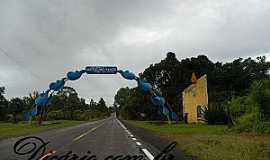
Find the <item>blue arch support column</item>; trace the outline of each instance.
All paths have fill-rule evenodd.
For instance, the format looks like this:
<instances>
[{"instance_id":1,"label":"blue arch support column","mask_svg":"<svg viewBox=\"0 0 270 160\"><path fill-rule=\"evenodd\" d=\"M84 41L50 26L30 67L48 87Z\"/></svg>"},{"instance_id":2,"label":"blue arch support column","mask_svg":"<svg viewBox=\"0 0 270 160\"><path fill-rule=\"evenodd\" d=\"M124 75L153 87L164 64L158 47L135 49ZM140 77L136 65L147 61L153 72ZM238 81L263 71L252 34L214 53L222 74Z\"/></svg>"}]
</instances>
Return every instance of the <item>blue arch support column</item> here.
<instances>
[{"instance_id":1,"label":"blue arch support column","mask_svg":"<svg viewBox=\"0 0 270 160\"><path fill-rule=\"evenodd\" d=\"M42 120L42 115L46 109L45 108L50 106L51 105L51 101L52 95L56 92L61 92L64 87L66 82L69 81L74 81L78 79L84 74L121 74L122 77L127 80L133 80L137 82L138 88L146 94L150 94L151 98L150 99L153 104L157 109L161 113L168 118L169 122L170 120L174 120L177 122L179 121L179 117L172 109L165 99L158 90L154 89L152 85L148 82L145 80L138 77L132 72L128 70L122 71L124 70L118 70L116 66L88 66L84 68L86 69L81 70L71 71L66 74L66 77L60 79L50 83L49 85L49 89L48 89L44 92L40 93L38 97L35 99L35 103L31 111L27 112L24 113L25 118L28 120L37 115L41 114L40 124Z\"/></svg>"}]
</instances>

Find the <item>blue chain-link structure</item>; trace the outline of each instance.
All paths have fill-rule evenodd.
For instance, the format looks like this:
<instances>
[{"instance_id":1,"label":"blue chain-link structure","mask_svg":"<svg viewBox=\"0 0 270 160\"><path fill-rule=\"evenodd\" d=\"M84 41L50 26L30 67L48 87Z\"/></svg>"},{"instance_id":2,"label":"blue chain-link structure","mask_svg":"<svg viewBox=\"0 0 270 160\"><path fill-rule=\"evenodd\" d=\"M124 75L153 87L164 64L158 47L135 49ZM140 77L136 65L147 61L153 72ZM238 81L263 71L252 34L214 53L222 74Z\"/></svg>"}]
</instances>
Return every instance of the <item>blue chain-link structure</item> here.
<instances>
[{"instance_id":1,"label":"blue chain-link structure","mask_svg":"<svg viewBox=\"0 0 270 160\"><path fill-rule=\"evenodd\" d=\"M70 81L74 81L78 79L84 74L117 74L117 73L121 74L124 79L129 80L133 80L137 82L138 88L142 91L147 94L150 94L151 98L151 101L153 104L158 110L161 113L165 116L170 120L180 121L179 120L179 116L174 112L173 111L170 106L166 101L165 99L158 90L154 89L152 85L145 80L138 77L133 73L127 70L123 71L124 70L118 70L116 66L88 66L84 69L79 71L71 71L66 74L66 77L56 81L49 84L49 89L44 92L39 94L39 95L35 100L35 104L31 111L29 112L25 112L24 115L26 119L36 116L42 112L42 109L51 104L52 95L56 92L60 92L64 87L65 83L70 80Z\"/></svg>"}]
</instances>

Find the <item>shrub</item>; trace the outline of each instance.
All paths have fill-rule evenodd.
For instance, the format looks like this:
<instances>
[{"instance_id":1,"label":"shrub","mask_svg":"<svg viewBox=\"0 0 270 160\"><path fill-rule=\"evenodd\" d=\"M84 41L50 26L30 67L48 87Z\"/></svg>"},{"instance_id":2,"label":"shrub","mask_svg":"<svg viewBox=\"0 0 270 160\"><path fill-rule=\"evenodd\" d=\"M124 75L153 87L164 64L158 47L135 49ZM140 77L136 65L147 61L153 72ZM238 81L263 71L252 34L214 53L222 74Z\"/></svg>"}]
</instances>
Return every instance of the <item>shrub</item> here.
<instances>
[{"instance_id":1,"label":"shrub","mask_svg":"<svg viewBox=\"0 0 270 160\"><path fill-rule=\"evenodd\" d=\"M95 112L91 111L82 111L78 110L74 112L74 117L73 117L74 119L73 120L87 121L93 119L103 118L109 115L108 114L108 113ZM62 120L67 119L64 114L61 110L55 110L57 111L52 111L48 113L47 120Z\"/></svg>"},{"instance_id":2,"label":"shrub","mask_svg":"<svg viewBox=\"0 0 270 160\"><path fill-rule=\"evenodd\" d=\"M263 133L265 132L265 128L264 124L261 120L259 113L247 113L239 117L237 124L234 129L238 132L258 132Z\"/></svg>"},{"instance_id":3,"label":"shrub","mask_svg":"<svg viewBox=\"0 0 270 160\"><path fill-rule=\"evenodd\" d=\"M206 112L205 117L209 125L210 124L227 124L228 122L228 117L225 110L225 105L217 103L210 103L208 106L208 110Z\"/></svg>"},{"instance_id":4,"label":"shrub","mask_svg":"<svg viewBox=\"0 0 270 160\"><path fill-rule=\"evenodd\" d=\"M49 112L47 116L47 120L61 120L65 119L64 113L60 110L56 110L58 111L53 111Z\"/></svg>"},{"instance_id":5,"label":"shrub","mask_svg":"<svg viewBox=\"0 0 270 160\"><path fill-rule=\"evenodd\" d=\"M263 80L261 81L255 81L252 85L250 91L249 98L251 103L257 107L256 109L260 112L262 120L269 120L270 116L270 80Z\"/></svg>"},{"instance_id":6,"label":"shrub","mask_svg":"<svg viewBox=\"0 0 270 160\"><path fill-rule=\"evenodd\" d=\"M229 118L229 121L234 125L236 125L237 121L240 116L244 115L247 109L246 104L246 97L233 97L231 101L229 101L226 108L226 112Z\"/></svg>"},{"instance_id":7,"label":"shrub","mask_svg":"<svg viewBox=\"0 0 270 160\"><path fill-rule=\"evenodd\" d=\"M265 121L269 120L270 114L270 81L268 80L263 80L259 81L254 81L247 95L245 96L233 97L231 101L228 102L227 112L233 125L235 126L232 128L239 132L259 132L264 133L269 132L269 129L266 124L269 124Z\"/></svg>"}]
</instances>

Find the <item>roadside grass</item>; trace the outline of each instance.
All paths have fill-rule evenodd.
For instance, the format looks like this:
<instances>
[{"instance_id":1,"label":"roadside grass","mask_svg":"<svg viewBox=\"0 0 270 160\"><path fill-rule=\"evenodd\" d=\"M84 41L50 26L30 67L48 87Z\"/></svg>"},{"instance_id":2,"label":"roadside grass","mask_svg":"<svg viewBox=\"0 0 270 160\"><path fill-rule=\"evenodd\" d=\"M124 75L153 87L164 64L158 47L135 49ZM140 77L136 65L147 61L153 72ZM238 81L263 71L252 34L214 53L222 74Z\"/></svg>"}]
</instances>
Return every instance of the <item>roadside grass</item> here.
<instances>
[{"instance_id":1,"label":"roadside grass","mask_svg":"<svg viewBox=\"0 0 270 160\"><path fill-rule=\"evenodd\" d=\"M188 155L191 155L195 157L200 160L270 160L270 134L266 134L246 133L240 134L229 132L226 126L222 125L190 124L169 124L161 122L141 121L126 121L129 123L137 127L144 128L150 130L159 135L172 141L177 141L179 150L180 149Z\"/></svg>"},{"instance_id":2,"label":"roadside grass","mask_svg":"<svg viewBox=\"0 0 270 160\"><path fill-rule=\"evenodd\" d=\"M41 125L41 126L35 123L31 124L31 125L26 122L20 122L15 124L13 123L0 122L0 140L7 138L15 137L20 136L37 133L40 132L47 130L53 129L66 127L80 124L86 122L84 121L79 121L63 120L59 120L57 121L53 121L53 123L45 125Z\"/></svg>"}]
</instances>

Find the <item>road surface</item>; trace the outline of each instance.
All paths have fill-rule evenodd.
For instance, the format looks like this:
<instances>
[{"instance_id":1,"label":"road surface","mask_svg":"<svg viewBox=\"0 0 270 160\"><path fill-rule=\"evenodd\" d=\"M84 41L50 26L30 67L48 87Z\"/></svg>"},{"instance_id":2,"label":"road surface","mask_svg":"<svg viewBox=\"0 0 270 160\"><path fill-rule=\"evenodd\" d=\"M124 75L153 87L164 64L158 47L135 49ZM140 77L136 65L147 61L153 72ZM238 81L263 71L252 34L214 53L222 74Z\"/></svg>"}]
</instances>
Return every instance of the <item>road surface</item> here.
<instances>
[{"instance_id":1,"label":"road surface","mask_svg":"<svg viewBox=\"0 0 270 160\"><path fill-rule=\"evenodd\" d=\"M149 143L138 137L134 134L127 128L126 129L127 124L123 125L114 115L105 119L93 122L90 122L75 126L71 127L47 131L45 132L33 135L32 136L40 137L44 141L50 143L46 147L46 154L50 150L57 151L53 155L62 156L67 155L68 152L73 151L69 155L69 159L74 156L73 153L74 153L79 157L72 160L82 158L83 156L87 156L86 160L95 155L97 160L102 160L111 155L115 157L120 155L127 156L142 156L146 160L153 159L155 155L159 153L161 150L156 148ZM27 136L22 137L14 138L7 139L0 141L0 160L27 160L34 152L24 155L15 154L13 148L15 143L20 139ZM21 148L20 152L25 152L31 150L31 144L26 145ZM40 143L32 138L31 141L32 142L36 141L37 146L41 146L42 143ZM37 159L38 155L41 155L39 151L33 159ZM62 160L66 159L62 157ZM95 160L93 157L91 160ZM175 159L179 160L178 158Z\"/></svg>"}]
</instances>

